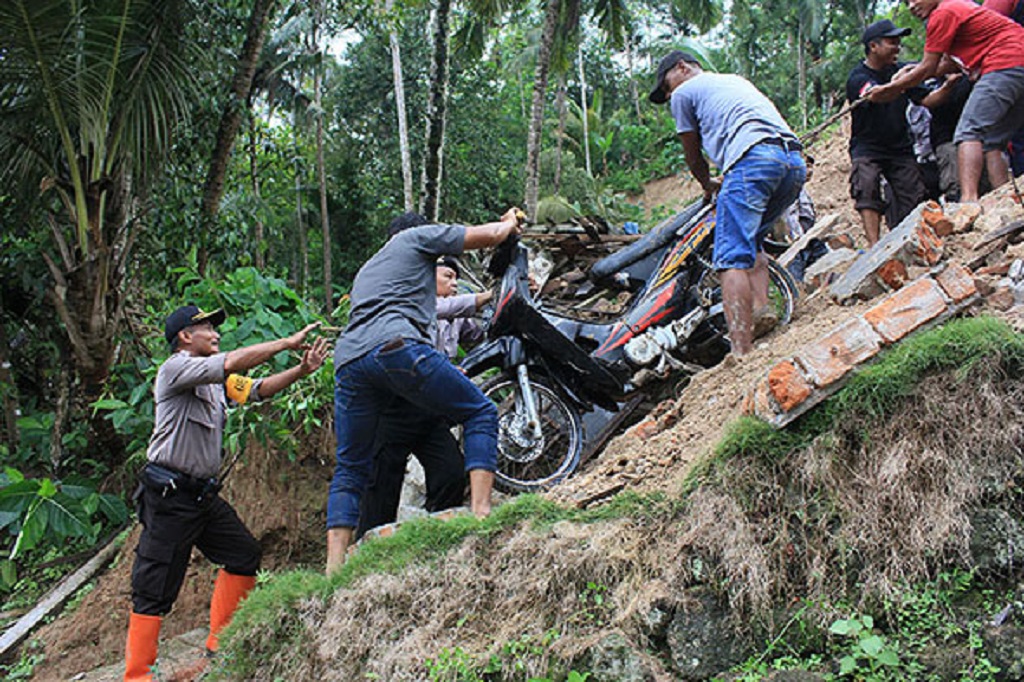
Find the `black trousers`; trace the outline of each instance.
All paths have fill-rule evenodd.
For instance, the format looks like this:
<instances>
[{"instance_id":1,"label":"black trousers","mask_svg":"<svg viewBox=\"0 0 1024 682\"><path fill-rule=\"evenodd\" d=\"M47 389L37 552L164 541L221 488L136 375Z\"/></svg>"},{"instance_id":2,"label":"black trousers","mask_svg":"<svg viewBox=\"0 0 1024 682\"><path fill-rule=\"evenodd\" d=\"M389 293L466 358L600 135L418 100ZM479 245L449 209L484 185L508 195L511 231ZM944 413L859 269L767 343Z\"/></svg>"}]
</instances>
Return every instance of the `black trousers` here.
<instances>
[{"instance_id":1,"label":"black trousers","mask_svg":"<svg viewBox=\"0 0 1024 682\"><path fill-rule=\"evenodd\" d=\"M426 482L426 510L432 512L464 505L466 481L463 455L445 420L437 415L426 413L403 401L389 408L381 420L370 483L361 500L359 523L354 536L358 539L370 529L395 521L409 454L415 456L424 469Z\"/></svg>"},{"instance_id":2,"label":"black trousers","mask_svg":"<svg viewBox=\"0 0 1024 682\"><path fill-rule=\"evenodd\" d=\"M259 568L261 557L261 546L244 525L233 508L216 494L197 501L194 495L184 492L174 492L164 497L159 491L141 486L141 493L138 499L138 511L143 530L139 540L131 575L133 611L138 614L162 616L169 612L181 588L193 547L198 548L211 562L223 566L229 573L253 577Z\"/></svg>"}]
</instances>

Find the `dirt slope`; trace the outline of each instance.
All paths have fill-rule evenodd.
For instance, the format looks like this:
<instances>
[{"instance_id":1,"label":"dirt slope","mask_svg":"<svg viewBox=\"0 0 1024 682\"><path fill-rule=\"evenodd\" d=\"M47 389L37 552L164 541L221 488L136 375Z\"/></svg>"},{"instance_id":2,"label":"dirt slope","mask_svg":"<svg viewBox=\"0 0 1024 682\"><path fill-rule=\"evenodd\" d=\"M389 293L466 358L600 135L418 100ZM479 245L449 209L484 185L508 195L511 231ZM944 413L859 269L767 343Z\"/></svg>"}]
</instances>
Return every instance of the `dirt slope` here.
<instances>
[{"instance_id":1,"label":"dirt slope","mask_svg":"<svg viewBox=\"0 0 1024 682\"><path fill-rule=\"evenodd\" d=\"M578 475L549 494L558 501L576 503L622 489L676 492L691 466L716 443L726 425L738 415L743 394L768 367L860 309L835 306L821 293L802 298L791 325L763 338L751 356L699 373L678 399L664 402L639 426L618 437ZM307 443L299 462L282 462L273 454L254 449L245 465L235 470L225 492L265 547L265 569L272 570L302 565L318 567L323 559L323 498L331 470L332 436L322 432L316 442ZM37 670L38 680L68 679L76 673L121 660L129 601L129 573L136 538L133 534L115 563L73 614L53 622L34 635L45 644L45 660ZM847 127L809 148L818 163L807 189L815 201L819 219L834 212L844 218L837 230L846 232L860 245L863 240L848 194ZM165 624L163 635L168 638L204 626L215 569L197 555L192 563L183 593ZM650 183L643 199L645 206L681 207L700 194L698 186L682 176ZM949 251L966 253L976 236L951 241Z\"/></svg>"}]
</instances>

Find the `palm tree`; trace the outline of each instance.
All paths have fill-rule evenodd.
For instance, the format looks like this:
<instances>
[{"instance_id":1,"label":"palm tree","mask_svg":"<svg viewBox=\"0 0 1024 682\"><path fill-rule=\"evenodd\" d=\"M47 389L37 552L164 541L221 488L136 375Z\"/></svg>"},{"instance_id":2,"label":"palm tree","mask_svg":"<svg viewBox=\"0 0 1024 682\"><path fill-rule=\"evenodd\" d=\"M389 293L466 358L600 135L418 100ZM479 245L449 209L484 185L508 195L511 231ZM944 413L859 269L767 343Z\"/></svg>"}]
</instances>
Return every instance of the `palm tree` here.
<instances>
[{"instance_id":1,"label":"palm tree","mask_svg":"<svg viewBox=\"0 0 1024 682\"><path fill-rule=\"evenodd\" d=\"M46 294L68 336L74 370L86 401L95 401L102 391L115 358L116 340L124 314L126 274L134 232L142 216L140 199L153 178L176 125L186 120L194 87L185 62L187 48L182 40L184 0L4 0L0 5L0 162L0 178L39 224L50 224L51 250L42 254L52 276ZM94 451L116 462L124 448L102 413L92 417Z\"/></svg>"}]
</instances>

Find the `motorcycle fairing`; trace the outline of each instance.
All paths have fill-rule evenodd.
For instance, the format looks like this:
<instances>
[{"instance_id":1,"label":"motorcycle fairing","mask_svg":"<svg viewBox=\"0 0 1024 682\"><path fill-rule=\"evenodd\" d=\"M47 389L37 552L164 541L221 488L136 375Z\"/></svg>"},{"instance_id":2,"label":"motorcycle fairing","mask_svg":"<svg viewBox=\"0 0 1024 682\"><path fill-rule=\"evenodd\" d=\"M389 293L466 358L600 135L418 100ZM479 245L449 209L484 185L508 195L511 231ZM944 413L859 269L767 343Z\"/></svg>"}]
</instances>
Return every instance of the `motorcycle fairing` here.
<instances>
[{"instance_id":1,"label":"motorcycle fairing","mask_svg":"<svg viewBox=\"0 0 1024 682\"><path fill-rule=\"evenodd\" d=\"M700 214L703 209L710 205L698 200L679 213L661 223L637 241L622 249L599 260L593 265L588 273L591 280L596 281L606 278L620 271L652 254L676 239L679 230L685 228L688 223Z\"/></svg>"}]
</instances>

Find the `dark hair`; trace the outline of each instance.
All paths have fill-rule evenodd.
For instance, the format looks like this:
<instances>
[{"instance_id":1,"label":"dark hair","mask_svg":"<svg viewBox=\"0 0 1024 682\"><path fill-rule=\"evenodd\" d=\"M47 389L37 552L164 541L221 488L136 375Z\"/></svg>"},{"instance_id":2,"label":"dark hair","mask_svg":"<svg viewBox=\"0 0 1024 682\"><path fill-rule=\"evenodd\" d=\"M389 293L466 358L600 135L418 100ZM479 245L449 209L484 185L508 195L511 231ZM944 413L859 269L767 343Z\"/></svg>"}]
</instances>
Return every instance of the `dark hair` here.
<instances>
[{"instance_id":1,"label":"dark hair","mask_svg":"<svg viewBox=\"0 0 1024 682\"><path fill-rule=\"evenodd\" d=\"M387 234L389 238L407 229L427 224L431 221L421 214L411 211L402 214L393 219L388 227Z\"/></svg>"}]
</instances>

